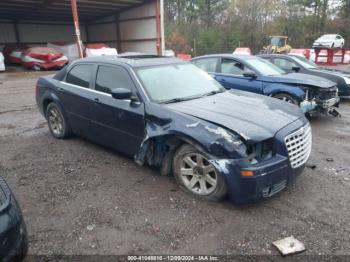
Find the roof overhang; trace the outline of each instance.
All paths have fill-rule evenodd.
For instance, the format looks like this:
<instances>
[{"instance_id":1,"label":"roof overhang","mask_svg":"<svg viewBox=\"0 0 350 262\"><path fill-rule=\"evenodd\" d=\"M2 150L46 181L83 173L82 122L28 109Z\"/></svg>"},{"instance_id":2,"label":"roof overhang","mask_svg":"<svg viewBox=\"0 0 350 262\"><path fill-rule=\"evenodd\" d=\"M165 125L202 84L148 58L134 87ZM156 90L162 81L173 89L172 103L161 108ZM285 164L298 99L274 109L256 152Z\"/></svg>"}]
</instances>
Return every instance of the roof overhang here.
<instances>
[{"instance_id":1,"label":"roof overhang","mask_svg":"<svg viewBox=\"0 0 350 262\"><path fill-rule=\"evenodd\" d=\"M5 1L0 1L0 18L2 19L16 21L26 20L37 21L72 21L71 2L70 0L9 0ZM81 22L86 23L125 11L152 1L153 0L77 0L79 18Z\"/></svg>"}]
</instances>

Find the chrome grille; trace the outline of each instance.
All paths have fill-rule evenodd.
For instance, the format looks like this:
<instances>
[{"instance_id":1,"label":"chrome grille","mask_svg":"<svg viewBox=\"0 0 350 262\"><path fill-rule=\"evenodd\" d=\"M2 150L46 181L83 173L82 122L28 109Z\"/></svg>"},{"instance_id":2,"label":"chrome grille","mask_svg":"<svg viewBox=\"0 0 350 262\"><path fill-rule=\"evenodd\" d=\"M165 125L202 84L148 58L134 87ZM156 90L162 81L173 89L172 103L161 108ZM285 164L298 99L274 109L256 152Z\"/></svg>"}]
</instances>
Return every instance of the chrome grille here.
<instances>
[{"instance_id":1,"label":"chrome grille","mask_svg":"<svg viewBox=\"0 0 350 262\"><path fill-rule=\"evenodd\" d=\"M312 145L312 135L311 128L309 124L306 125L295 132L289 135L285 138L285 142L288 152L291 165L294 169L299 167L305 164L307 161L311 153Z\"/></svg>"},{"instance_id":2,"label":"chrome grille","mask_svg":"<svg viewBox=\"0 0 350 262\"><path fill-rule=\"evenodd\" d=\"M4 179L0 176L0 211L4 210L9 204L10 198L10 190L7 184Z\"/></svg>"},{"instance_id":3,"label":"chrome grille","mask_svg":"<svg viewBox=\"0 0 350 262\"><path fill-rule=\"evenodd\" d=\"M267 198L272 196L283 190L287 185L287 180L284 180L278 183L273 185L274 186L264 188L262 192L264 198Z\"/></svg>"}]
</instances>

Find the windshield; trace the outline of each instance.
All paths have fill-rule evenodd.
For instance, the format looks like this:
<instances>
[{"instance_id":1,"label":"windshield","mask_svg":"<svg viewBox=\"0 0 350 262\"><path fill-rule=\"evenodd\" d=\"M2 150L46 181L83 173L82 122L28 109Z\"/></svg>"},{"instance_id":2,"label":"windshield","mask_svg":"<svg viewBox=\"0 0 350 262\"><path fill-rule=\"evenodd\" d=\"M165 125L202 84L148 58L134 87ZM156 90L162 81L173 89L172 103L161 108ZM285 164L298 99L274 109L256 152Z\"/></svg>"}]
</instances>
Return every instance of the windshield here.
<instances>
[{"instance_id":1,"label":"windshield","mask_svg":"<svg viewBox=\"0 0 350 262\"><path fill-rule=\"evenodd\" d=\"M309 69L317 69L318 67L317 65L305 58L300 56L293 56L293 59L298 60L296 61L304 67L304 68Z\"/></svg>"},{"instance_id":2,"label":"windshield","mask_svg":"<svg viewBox=\"0 0 350 262\"><path fill-rule=\"evenodd\" d=\"M321 39L333 39L336 37L333 35L324 35L319 38Z\"/></svg>"},{"instance_id":3,"label":"windshield","mask_svg":"<svg viewBox=\"0 0 350 262\"><path fill-rule=\"evenodd\" d=\"M286 74L286 72L270 62L266 60L258 58L254 58L252 59L248 59L247 58L246 63L260 74L264 76L270 76Z\"/></svg>"},{"instance_id":4,"label":"windshield","mask_svg":"<svg viewBox=\"0 0 350 262\"><path fill-rule=\"evenodd\" d=\"M150 67L139 69L138 68L137 73L147 93L154 102L162 103L182 101L183 100L188 100L225 91L223 87L208 74L195 66L191 64L178 64L176 65L171 65L156 67Z\"/></svg>"},{"instance_id":5,"label":"windshield","mask_svg":"<svg viewBox=\"0 0 350 262\"><path fill-rule=\"evenodd\" d=\"M271 40L271 45L281 47L285 46L286 39L278 37L272 37Z\"/></svg>"}]
</instances>

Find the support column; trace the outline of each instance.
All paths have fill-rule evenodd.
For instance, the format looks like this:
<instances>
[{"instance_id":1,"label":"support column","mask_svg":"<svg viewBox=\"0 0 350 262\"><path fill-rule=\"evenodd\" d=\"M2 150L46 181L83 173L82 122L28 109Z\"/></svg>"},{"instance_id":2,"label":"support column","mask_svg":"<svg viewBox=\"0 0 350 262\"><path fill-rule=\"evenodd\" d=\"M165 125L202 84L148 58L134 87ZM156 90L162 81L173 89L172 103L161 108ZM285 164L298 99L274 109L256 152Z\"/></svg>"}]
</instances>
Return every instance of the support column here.
<instances>
[{"instance_id":1,"label":"support column","mask_svg":"<svg viewBox=\"0 0 350 262\"><path fill-rule=\"evenodd\" d=\"M120 15L118 12L115 16L116 30L116 39L117 49L118 53L122 53L121 41L120 24Z\"/></svg>"},{"instance_id":2,"label":"support column","mask_svg":"<svg viewBox=\"0 0 350 262\"><path fill-rule=\"evenodd\" d=\"M16 43L21 43L20 34L19 35L18 25L18 21L16 21L18 20L14 21L14 29L15 33Z\"/></svg>"},{"instance_id":3,"label":"support column","mask_svg":"<svg viewBox=\"0 0 350 262\"><path fill-rule=\"evenodd\" d=\"M161 55L161 23L160 0L155 0L156 2L156 44L157 54L160 55Z\"/></svg>"},{"instance_id":4,"label":"support column","mask_svg":"<svg viewBox=\"0 0 350 262\"><path fill-rule=\"evenodd\" d=\"M71 0L71 5L73 18L74 22L76 37L77 44L79 56L81 58L83 58L83 54L81 38L79 24L79 19L78 15L77 6L76 0Z\"/></svg>"}]
</instances>

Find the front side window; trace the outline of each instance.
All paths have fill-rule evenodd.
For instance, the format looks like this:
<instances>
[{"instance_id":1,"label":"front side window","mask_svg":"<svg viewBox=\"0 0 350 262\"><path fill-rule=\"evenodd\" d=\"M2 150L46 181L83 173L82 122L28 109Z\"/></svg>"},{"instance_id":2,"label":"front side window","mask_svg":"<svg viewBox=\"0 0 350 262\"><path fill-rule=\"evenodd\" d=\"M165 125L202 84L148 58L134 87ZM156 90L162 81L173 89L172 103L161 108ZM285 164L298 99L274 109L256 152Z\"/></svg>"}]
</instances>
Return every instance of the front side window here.
<instances>
[{"instance_id":1,"label":"front side window","mask_svg":"<svg viewBox=\"0 0 350 262\"><path fill-rule=\"evenodd\" d=\"M225 74L236 75L243 75L245 72L250 71L251 71L248 67L241 63L237 61L230 59L222 59L221 62L221 73Z\"/></svg>"},{"instance_id":2,"label":"front side window","mask_svg":"<svg viewBox=\"0 0 350 262\"><path fill-rule=\"evenodd\" d=\"M257 72L261 75L266 76L270 76L286 74L286 72L282 69L279 68L279 67L268 61L260 58L250 58L252 59L247 59L246 62L253 70Z\"/></svg>"},{"instance_id":3,"label":"front side window","mask_svg":"<svg viewBox=\"0 0 350 262\"><path fill-rule=\"evenodd\" d=\"M89 88L90 78L91 80L91 75L93 71L93 65L83 64L79 64L81 65L77 65L72 68L67 75L66 80L66 82L71 84L86 88Z\"/></svg>"},{"instance_id":4,"label":"front side window","mask_svg":"<svg viewBox=\"0 0 350 262\"><path fill-rule=\"evenodd\" d=\"M316 69L320 66L318 66L316 64L305 58L300 56L294 56L292 57L295 61L296 59L301 65L307 69Z\"/></svg>"},{"instance_id":5,"label":"front side window","mask_svg":"<svg viewBox=\"0 0 350 262\"><path fill-rule=\"evenodd\" d=\"M190 64L176 64L164 66L142 68L137 70L137 74L142 83L145 90L149 96L154 102L163 103L171 102L173 100L188 100L225 91L223 87L208 74L194 65Z\"/></svg>"},{"instance_id":6,"label":"front side window","mask_svg":"<svg viewBox=\"0 0 350 262\"><path fill-rule=\"evenodd\" d=\"M285 59L279 58L275 58L274 60L274 64L281 68L285 70L291 70L294 68L292 67L297 67L297 65L296 64Z\"/></svg>"},{"instance_id":7,"label":"front side window","mask_svg":"<svg viewBox=\"0 0 350 262\"><path fill-rule=\"evenodd\" d=\"M125 88L131 90L133 89L133 83L131 78L126 70L120 67L104 66L99 66L96 79L95 90L109 94L111 94L112 90L118 88Z\"/></svg>"},{"instance_id":8,"label":"front side window","mask_svg":"<svg viewBox=\"0 0 350 262\"><path fill-rule=\"evenodd\" d=\"M216 71L218 60L217 58L207 58L205 59L195 60L193 63L198 67L203 70L207 72L216 72Z\"/></svg>"}]
</instances>

